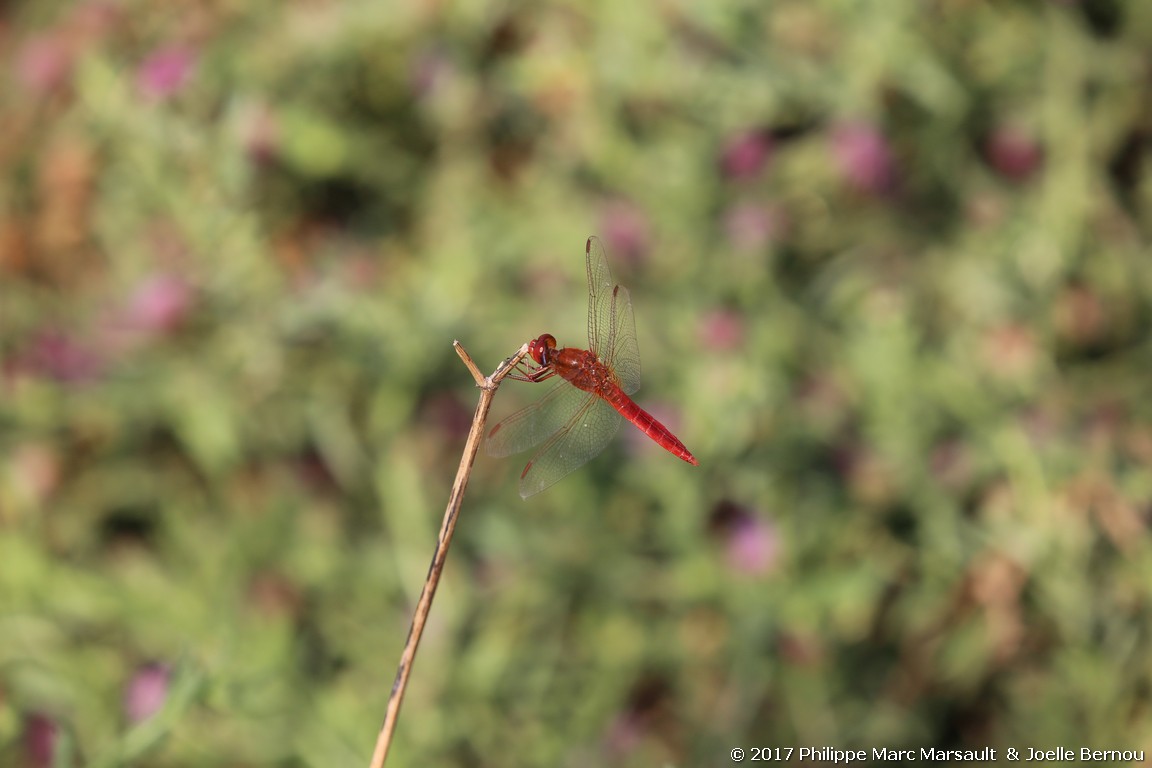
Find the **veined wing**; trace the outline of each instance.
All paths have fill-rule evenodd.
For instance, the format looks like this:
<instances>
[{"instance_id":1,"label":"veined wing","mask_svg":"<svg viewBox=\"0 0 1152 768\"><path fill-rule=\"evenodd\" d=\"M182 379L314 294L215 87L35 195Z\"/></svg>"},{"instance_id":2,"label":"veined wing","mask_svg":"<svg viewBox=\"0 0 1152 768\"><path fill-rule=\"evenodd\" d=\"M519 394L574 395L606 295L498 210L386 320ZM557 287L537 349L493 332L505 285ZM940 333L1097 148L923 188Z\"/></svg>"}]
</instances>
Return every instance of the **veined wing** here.
<instances>
[{"instance_id":1,"label":"veined wing","mask_svg":"<svg viewBox=\"0 0 1152 768\"><path fill-rule=\"evenodd\" d=\"M600 397L591 396L581 409L574 413L567 424L551 436L537 452L525 468L521 478L520 491L521 498L527 498L546 489L587 462L600 453L619 428L622 418L615 409Z\"/></svg>"},{"instance_id":2,"label":"veined wing","mask_svg":"<svg viewBox=\"0 0 1152 768\"><path fill-rule=\"evenodd\" d=\"M640 388L641 378L641 370L633 311L628 290L622 287L617 287L612 314L615 325L613 337L613 345L605 361L618 377L621 389L630 396Z\"/></svg>"},{"instance_id":3,"label":"veined wing","mask_svg":"<svg viewBox=\"0 0 1152 768\"><path fill-rule=\"evenodd\" d=\"M586 242L586 268L589 294L588 317L588 335L589 349L605 362L613 347L615 326L614 317L615 308L614 293L616 286L607 261L603 247L599 239L590 236Z\"/></svg>"},{"instance_id":4,"label":"veined wing","mask_svg":"<svg viewBox=\"0 0 1152 768\"><path fill-rule=\"evenodd\" d=\"M586 265L589 293L588 323L589 349L615 372L625 393L632 394L640 387L640 364L633 311L628 290L614 282L602 244L598 238L590 237L586 244Z\"/></svg>"},{"instance_id":5,"label":"veined wing","mask_svg":"<svg viewBox=\"0 0 1152 768\"><path fill-rule=\"evenodd\" d=\"M555 384L541 399L507 417L489 431L485 444L486 450L491 456L501 457L523 452L548 440L572 420L574 415L587 405L589 400L599 399L592 394L583 391L562 380Z\"/></svg>"}]
</instances>

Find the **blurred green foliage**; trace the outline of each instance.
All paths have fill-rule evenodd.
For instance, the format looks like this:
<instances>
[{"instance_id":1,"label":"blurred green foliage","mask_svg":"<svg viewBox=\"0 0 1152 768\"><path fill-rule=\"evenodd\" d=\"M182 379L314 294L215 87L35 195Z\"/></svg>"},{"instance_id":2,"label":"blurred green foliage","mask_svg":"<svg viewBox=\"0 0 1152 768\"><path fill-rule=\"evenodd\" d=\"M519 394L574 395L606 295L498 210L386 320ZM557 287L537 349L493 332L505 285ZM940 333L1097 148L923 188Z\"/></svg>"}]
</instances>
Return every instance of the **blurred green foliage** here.
<instances>
[{"instance_id":1,"label":"blurred green foliage","mask_svg":"<svg viewBox=\"0 0 1152 768\"><path fill-rule=\"evenodd\" d=\"M164 3L90 0L0 5L0 732L0 763L22 765L367 765L477 393L449 344L458 337L486 370L542 331L579 346L584 334L583 238L601 234L619 280L632 288L646 379L638 400L670 425L702 462L691 469L634 434L528 505L515 492L522 461L480 458L405 706L392 759L398 765L720 766L731 746L1151 748L1152 452L1149 125L1152 5L1118 0L635 3ZM544 391L512 382L496 398L497 418Z\"/></svg>"}]
</instances>

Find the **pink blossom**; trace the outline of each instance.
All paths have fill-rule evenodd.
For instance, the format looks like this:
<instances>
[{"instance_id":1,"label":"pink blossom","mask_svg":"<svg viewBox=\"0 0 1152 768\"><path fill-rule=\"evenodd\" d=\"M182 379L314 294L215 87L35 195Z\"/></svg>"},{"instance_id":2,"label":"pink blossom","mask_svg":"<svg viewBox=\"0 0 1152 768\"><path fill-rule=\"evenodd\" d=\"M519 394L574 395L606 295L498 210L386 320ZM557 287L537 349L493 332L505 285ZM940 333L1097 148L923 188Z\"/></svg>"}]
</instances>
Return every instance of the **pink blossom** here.
<instances>
[{"instance_id":1,"label":"pink blossom","mask_svg":"<svg viewBox=\"0 0 1152 768\"><path fill-rule=\"evenodd\" d=\"M725 211L723 225L726 235L733 248L744 251L755 251L761 249L779 235L783 227L782 216L777 209L756 203L741 202Z\"/></svg>"},{"instance_id":2,"label":"pink blossom","mask_svg":"<svg viewBox=\"0 0 1152 768\"><path fill-rule=\"evenodd\" d=\"M194 294L192 287L184 280L171 274L159 274L151 277L138 287L131 298L127 309L126 320L129 327L136 330L158 334L170 332L176 329L185 321L193 304Z\"/></svg>"},{"instance_id":3,"label":"pink blossom","mask_svg":"<svg viewBox=\"0 0 1152 768\"><path fill-rule=\"evenodd\" d=\"M767 522L757 517L750 517L736 523L730 532L726 547L726 560L732 570L751 575L762 575L774 570L779 554L779 540L774 527Z\"/></svg>"},{"instance_id":4,"label":"pink blossom","mask_svg":"<svg viewBox=\"0 0 1152 768\"><path fill-rule=\"evenodd\" d=\"M162 101L176 94L186 85L195 67L195 55L191 50L182 46L176 45L159 49L151 54L137 69L136 80L138 89L145 98L155 101Z\"/></svg>"},{"instance_id":5,"label":"pink blossom","mask_svg":"<svg viewBox=\"0 0 1152 768\"><path fill-rule=\"evenodd\" d=\"M75 6L71 15L71 23L78 31L82 37L93 39L101 39L113 31L118 24L126 18L126 11L114 0L91 0Z\"/></svg>"},{"instance_id":6,"label":"pink blossom","mask_svg":"<svg viewBox=\"0 0 1152 768\"><path fill-rule=\"evenodd\" d=\"M773 149L771 137L763 131L754 130L741 133L728 139L721 150L720 165L723 174L729 178L738 180L754 178L762 172L770 158Z\"/></svg>"},{"instance_id":7,"label":"pink blossom","mask_svg":"<svg viewBox=\"0 0 1152 768\"><path fill-rule=\"evenodd\" d=\"M42 713L34 713L25 717L23 725L23 732L24 750L28 767L33 768L48 768L53 765L59 736L59 727L54 719Z\"/></svg>"},{"instance_id":8,"label":"pink blossom","mask_svg":"<svg viewBox=\"0 0 1152 768\"><path fill-rule=\"evenodd\" d=\"M853 187L868 194L881 195L890 191L895 181L894 159L887 139L873 126L863 123L848 123L835 129L832 136L832 148L834 157L841 174Z\"/></svg>"},{"instance_id":9,"label":"pink blossom","mask_svg":"<svg viewBox=\"0 0 1152 768\"><path fill-rule=\"evenodd\" d=\"M62 333L55 331L45 331L36 338L26 353L26 365L35 372L61 382L78 382L90 380L98 376L103 366L100 358L93 350Z\"/></svg>"},{"instance_id":10,"label":"pink blossom","mask_svg":"<svg viewBox=\"0 0 1152 768\"><path fill-rule=\"evenodd\" d=\"M666 710L669 705L670 690L667 682L661 678L649 676L636 682L629 694L626 708L618 714L610 724L605 735L604 743L605 751L615 757L623 757L639 748L661 718L661 712Z\"/></svg>"},{"instance_id":11,"label":"pink blossom","mask_svg":"<svg viewBox=\"0 0 1152 768\"><path fill-rule=\"evenodd\" d=\"M170 669L165 665L153 663L139 667L125 690L123 702L124 711L129 722L135 724L149 718L162 708L168 695L171 675Z\"/></svg>"},{"instance_id":12,"label":"pink blossom","mask_svg":"<svg viewBox=\"0 0 1152 768\"><path fill-rule=\"evenodd\" d=\"M618 758L626 756L634 752L642 743L645 737L646 729L637 716L629 711L619 715L611 721L605 735L604 744L606 751L613 756Z\"/></svg>"},{"instance_id":13,"label":"pink blossom","mask_svg":"<svg viewBox=\"0 0 1152 768\"><path fill-rule=\"evenodd\" d=\"M410 59L408 71L408 84L414 95L420 98L427 98L433 95L437 89L451 74L452 66L450 61L443 51L432 47L419 52Z\"/></svg>"},{"instance_id":14,"label":"pink blossom","mask_svg":"<svg viewBox=\"0 0 1152 768\"><path fill-rule=\"evenodd\" d=\"M16 64L16 75L21 84L31 91L38 93L50 93L63 86L71 76L73 65L73 57L64 37L60 35L39 35L28 40L18 52Z\"/></svg>"},{"instance_id":15,"label":"pink blossom","mask_svg":"<svg viewBox=\"0 0 1152 768\"><path fill-rule=\"evenodd\" d=\"M105 359L116 360L126 357L144 345L174 333L186 323L195 305L195 289L183 278L173 273L159 272L151 275L138 284L121 306L113 307L99 323L95 336L96 345Z\"/></svg>"},{"instance_id":16,"label":"pink blossom","mask_svg":"<svg viewBox=\"0 0 1152 768\"><path fill-rule=\"evenodd\" d=\"M727 309L717 309L706 313L701 319L698 328L698 336L702 345L714 351L729 351L743 345L746 327L745 320L741 314L733 310Z\"/></svg>"},{"instance_id":17,"label":"pink blossom","mask_svg":"<svg viewBox=\"0 0 1152 768\"><path fill-rule=\"evenodd\" d=\"M724 545L725 560L729 568L736 572L755 576L764 575L774 570L779 558L780 542L775 526L747 507L726 500L719 503L712 512L709 525L713 532L719 534Z\"/></svg>"},{"instance_id":18,"label":"pink blossom","mask_svg":"<svg viewBox=\"0 0 1152 768\"><path fill-rule=\"evenodd\" d=\"M985 144L985 154L990 164L999 174L1012 181L1020 182L1029 178L1041 167L1044 158L1042 150L1032 137L1020 129L1012 127L1001 127L992 133Z\"/></svg>"},{"instance_id":19,"label":"pink blossom","mask_svg":"<svg viewBox=\"0 0 1152 768\"><path fill-rule=\"evenodd\" d=\"M617 201L606 206L601 215L601 230L605 247L611 258L636 262L642 260L650 246L650 228L648 217L638 206L626 201Z\"/></svg>"}]
</instances>

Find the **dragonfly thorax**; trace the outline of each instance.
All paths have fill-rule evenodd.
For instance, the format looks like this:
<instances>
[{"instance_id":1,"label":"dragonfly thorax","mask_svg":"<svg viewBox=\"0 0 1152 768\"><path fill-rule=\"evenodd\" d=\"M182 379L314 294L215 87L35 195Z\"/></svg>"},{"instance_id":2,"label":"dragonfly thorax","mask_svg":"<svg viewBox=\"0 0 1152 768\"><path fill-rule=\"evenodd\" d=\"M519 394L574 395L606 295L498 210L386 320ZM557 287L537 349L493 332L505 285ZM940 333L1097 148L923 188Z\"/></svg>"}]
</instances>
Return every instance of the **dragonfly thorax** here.
<instances>
[{"instance_id":1,"label":"dragonfly thorax","mask_svg":"<svg viewBox=\"0 0 1152 768\"><path fill-rule=\"evenodd\" d=\"M618 381L616 376L592 351L569 347L551 350L549 356L550 365L557 375L570 382L579 389L606 396L618 388Z\"/></svg>"}]
</instances>

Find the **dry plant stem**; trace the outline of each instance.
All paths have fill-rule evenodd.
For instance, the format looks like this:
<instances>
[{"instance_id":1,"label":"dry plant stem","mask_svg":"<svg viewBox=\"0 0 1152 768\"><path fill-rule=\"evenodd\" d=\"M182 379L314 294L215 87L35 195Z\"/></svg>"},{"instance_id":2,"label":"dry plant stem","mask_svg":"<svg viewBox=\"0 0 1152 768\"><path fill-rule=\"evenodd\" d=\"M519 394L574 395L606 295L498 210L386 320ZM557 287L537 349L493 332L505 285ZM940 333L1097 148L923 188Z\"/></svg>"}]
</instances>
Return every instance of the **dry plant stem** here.
<instances>
[{"instance_id":1,"label":"dry plant stem","mask_svg":"<svg viewBox=\"0 0 1152 768\"><path fill-rule=\"evenodd\" d=\"M403 649L396 676L370 766L374 768L382 768L385 762L416 653L446 559L464 494L484 431L485 424L492 400L501 380L513 370L528 353L528 345L524 344L516 354L502 363L491 376L485 378L459 341L453 341L454 348L472 374L481 393L443 520L436 547L423 588L416 607L407 640Z\"/></svg>"}]
</instances>

